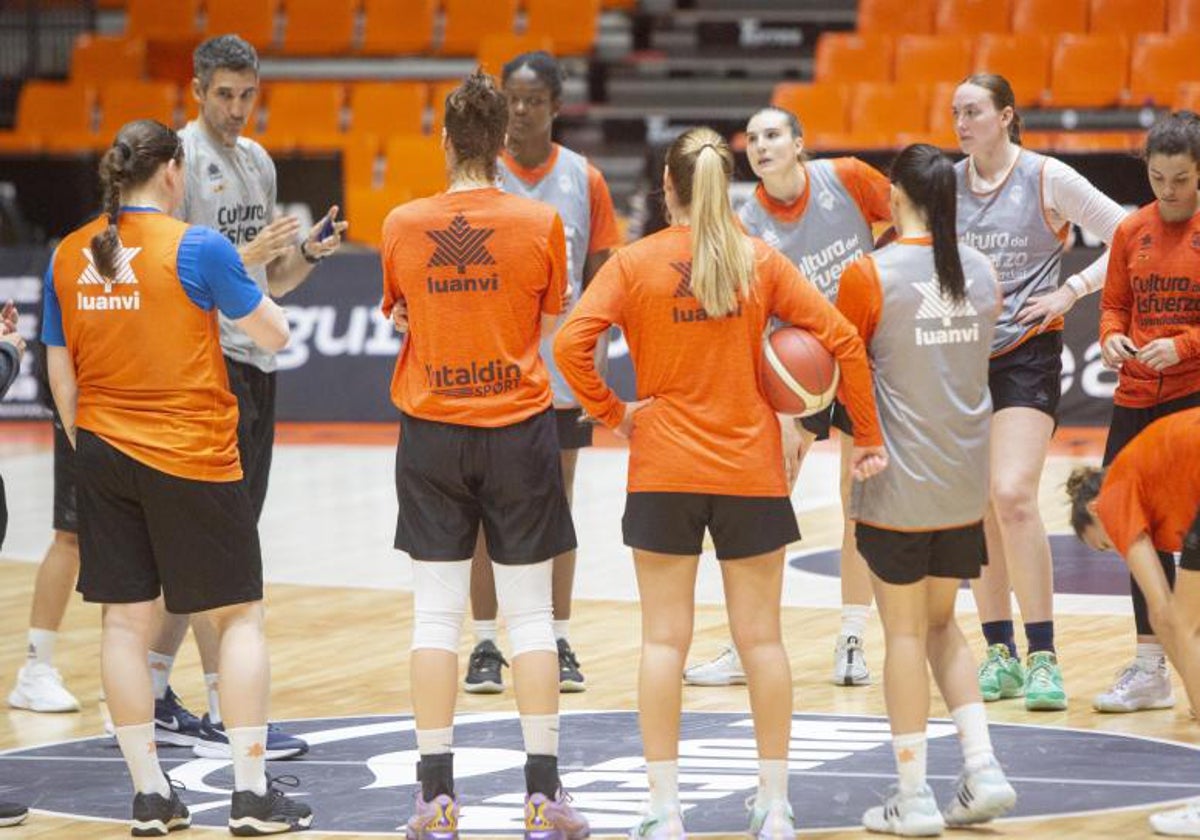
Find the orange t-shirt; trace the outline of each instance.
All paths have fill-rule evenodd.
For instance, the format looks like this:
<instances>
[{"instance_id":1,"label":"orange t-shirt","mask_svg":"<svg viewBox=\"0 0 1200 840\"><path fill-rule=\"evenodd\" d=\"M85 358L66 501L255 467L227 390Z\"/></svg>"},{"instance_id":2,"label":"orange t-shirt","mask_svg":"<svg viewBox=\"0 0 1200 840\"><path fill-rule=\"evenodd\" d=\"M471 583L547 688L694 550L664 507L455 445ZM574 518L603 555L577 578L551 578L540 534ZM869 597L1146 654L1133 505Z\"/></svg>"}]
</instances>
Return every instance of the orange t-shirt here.
<instances>
[{"instance_id":1,"label":"orange t-shirt","mask_svg":"<svg viewBox=\"0 0 1200 840\"><path fill-rule=\"evenodd\" d=\"M1170 223L1163 221L1156 201L1127 216L1117 227L1111 246L1107 274L1101 301L1100 342L1117 332L1127 335L1138 348L1157 338L1173 338L1181 362L1159 373L1135 359L1123 362L1113 403L1125 407L1144 408L1200 391L1200 212L1186 222Z\"/></svg>"},{"instance_id":2,"label":"orange t-shirt","mask_svg":"<svg viewBox=\"0 0 1200 840\"><path fill-rule=\"evenodd\" d=\"M502 427L520 422L552 405L548 373L539 353L542 315L561 314L566 283L566 247L562 222L551 206L489 188L447 193L411 202L394 209L384 222L381 252L383 268L383 313L389 317L396 301L406 301L410 329L395 369L391 389L394 403L406 414L434 421L481 427Z\"/></svg>"},{"instance_id":3,"label":"orange t-shirt","mask_svg":"<svg viewBox=\"0 0 1200 840\"><path fill-rule=\"evenodd\" d=\"M204 311L190 300L177 274L177 251L188 225L161 213L127 212L120 215L119 230L121 246L116 280L105 284L87 256L92 238L108 225L104 215L64 238L56 252L53 267L54 289L60 305L66 345L74 363L78 388L77 426L94 433L132 459L166 474L197 481L230 482L243 478L237 447L237 403L230 391L220 344L217 311Z\"/></svg>"},{"instance_id":4,"label":"orange t-shirt","mask_svg":"<svg viewBox=\"0 0 1200 840\"><path fill-rule=\"evenodd\" d=\"M864 218L870 225L891 222L890 199L890 181L877 169L855 157L835 158L832 162L835 173L858 207ZM764 208L773 216L784 222L795 222L804 216L812 190L806 187L798 198L790 203L781 202L771 197L760 181L756 189L756 195Z\"/></svg>"},{"instance_id":5,"label":"orange t-shirt","mask_svg":"<svg viewBox=\"0 0 1200 840\"><path fill-rule=\"evenodd\" d=\"M635 416L631 446L628 486L629 492L689 492L741 496L787 496L787 491L778 423L759 387L764 331L772 315L810 331L837 356L843 377L839 393L851 413L858 444L882 445L864 345L854 329L782 254L753 238L756 268L751 294L734 316L710 318L691 293L691 231L675 225L622 249L603 266L555 338L555 358L563 374L588 413L613 428L623 419L623 403L596 372L593 353L597 339L615 323L627 336L636 377L638 399L654 397L654 402Z\"/></svg>"},{"instance_id":6,"label":"orange t-shirt","mask_svg":"<svg viewBox=\"0 0 1200 840\"><path fill-rule=\"evenodd\" d=\"M1118 552L1125 556L1135 540L1142 534L1148 535L1157 551L1178 552L1200 508L1200 407L1177 412L1154 422L1135 437L1118 455L1109 467L1097 500L1097 514L1107 534Z\"/></svg>"},{"instance_id":7,"label":"orange t-shirt","mask_svg":"<svg viewBox=\"0 0 1200 840\"><path fill-rule=\"evenodd\" d=\"M589 195L590 225L587 255L617 248L621 243L620 233L616 222L615 211L608 186L601 172L589 160L587 168ZM555 143L547 160L535 168L526 168L520 165L506 149L501 156L509 170L530 185L535 185L551 171L558 159L559 145Z\"/></svg>"}]
</instances>

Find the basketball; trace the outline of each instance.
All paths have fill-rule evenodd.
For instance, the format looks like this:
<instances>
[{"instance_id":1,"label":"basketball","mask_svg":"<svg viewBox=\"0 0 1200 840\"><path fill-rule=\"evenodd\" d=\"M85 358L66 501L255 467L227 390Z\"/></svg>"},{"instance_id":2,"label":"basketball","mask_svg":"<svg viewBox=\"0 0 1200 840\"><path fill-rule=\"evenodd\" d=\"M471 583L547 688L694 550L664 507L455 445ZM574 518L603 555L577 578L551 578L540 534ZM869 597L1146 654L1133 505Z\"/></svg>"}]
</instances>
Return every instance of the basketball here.
<instances>
[{"instance_id":1,"label":"basketball","mask_svg":"<svg viewBox=\"0 0 1200 840\"><path fill-rule=\"evenodd\" d=\"M764 361L760 377L761 388L769 404L778 413L804 417L814 414L828 407L833 401L839 381L839 368L832 354L808 331L787 325L774 331L764 339L763 348Z\"/></svg>"}]
</instances>

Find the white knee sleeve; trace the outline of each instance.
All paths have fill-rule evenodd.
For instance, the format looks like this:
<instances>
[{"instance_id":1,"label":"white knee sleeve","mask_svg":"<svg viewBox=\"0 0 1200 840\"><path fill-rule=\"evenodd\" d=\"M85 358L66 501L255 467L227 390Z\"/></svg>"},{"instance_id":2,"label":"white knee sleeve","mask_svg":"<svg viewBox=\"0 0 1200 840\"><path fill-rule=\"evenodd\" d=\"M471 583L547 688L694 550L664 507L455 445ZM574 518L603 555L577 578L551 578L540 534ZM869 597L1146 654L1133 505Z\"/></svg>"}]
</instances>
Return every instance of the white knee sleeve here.
<instances>
[{"instance_id":1,"label":"white knee sleeve","mask_svg":"<svg viewBox=\"0 0 1200 840\"><path fill-rule=\"evenodd\" d=\"M462 626L469 599L471 561L417 561L413 560L414 625L411 649L440 649L457 654Z\"/></svg>"},{"instance_id":2,"label":"white knee sleeve","mask_svg":"<svg viewBox=\"0 0 1200 840\"><path fill-rule=\"evenodd\" d=\"M497 599L500 611L506 622L513 657L533 651L558 652L553 632L552 581L552 560L518 566L506 566L493 563Z\"/></svg>"}]
</instances>

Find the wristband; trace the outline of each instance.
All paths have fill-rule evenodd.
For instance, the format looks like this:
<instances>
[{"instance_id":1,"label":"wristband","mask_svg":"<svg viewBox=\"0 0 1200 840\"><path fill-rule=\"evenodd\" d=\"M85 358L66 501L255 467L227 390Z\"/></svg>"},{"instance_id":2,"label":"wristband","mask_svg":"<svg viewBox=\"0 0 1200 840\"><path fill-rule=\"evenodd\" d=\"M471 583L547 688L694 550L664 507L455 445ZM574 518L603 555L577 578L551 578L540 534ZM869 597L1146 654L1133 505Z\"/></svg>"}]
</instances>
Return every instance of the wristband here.
<instances>
[{"instance_id":1,"label":"wristband","mask_svg":"<svg viewBox=\"0 0 1200 840\"><path fill-rule=\"evenodd\" d=\"M306 250L307 240L305 240L300 243L299 248L301 254L307 263L314 265L320 262L324 259L324 256L313 256Z\"/></svg>"}]
</instances>

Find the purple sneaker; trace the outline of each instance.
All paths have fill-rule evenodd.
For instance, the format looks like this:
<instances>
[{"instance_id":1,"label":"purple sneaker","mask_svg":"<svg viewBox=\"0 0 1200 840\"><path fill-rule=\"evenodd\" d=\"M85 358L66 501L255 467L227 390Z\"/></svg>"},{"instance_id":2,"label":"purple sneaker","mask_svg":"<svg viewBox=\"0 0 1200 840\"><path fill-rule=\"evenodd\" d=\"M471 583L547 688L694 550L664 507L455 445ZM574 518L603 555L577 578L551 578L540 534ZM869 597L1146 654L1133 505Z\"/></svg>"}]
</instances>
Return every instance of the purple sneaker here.
<instances>
[{"instance_id":1,"label":"purple sneaker","mask_svg":"<svg viewBox=\"0 0 1200 840\"><path fill-rule=\"evenodd\" d=\"M457 840L459 807L456 799L445 794L437 796L432 802L426 802L418 792L416 799L416 811L406 824L406 840Z\"/></svg>"},{"instance_id":2,"label":"purple sneaker","mask_svg":"<svg viewBox=\"0 0 1200 840\"><path fill-rule=\"evenodd\" d=\"M528 794L525 801L525 825L524 836L525 840L581 840L590 836L590 828L586 819L573 808L567 793L560 791L557 797L553 800L540 793Z\"/></svg>"}]
</instances>

